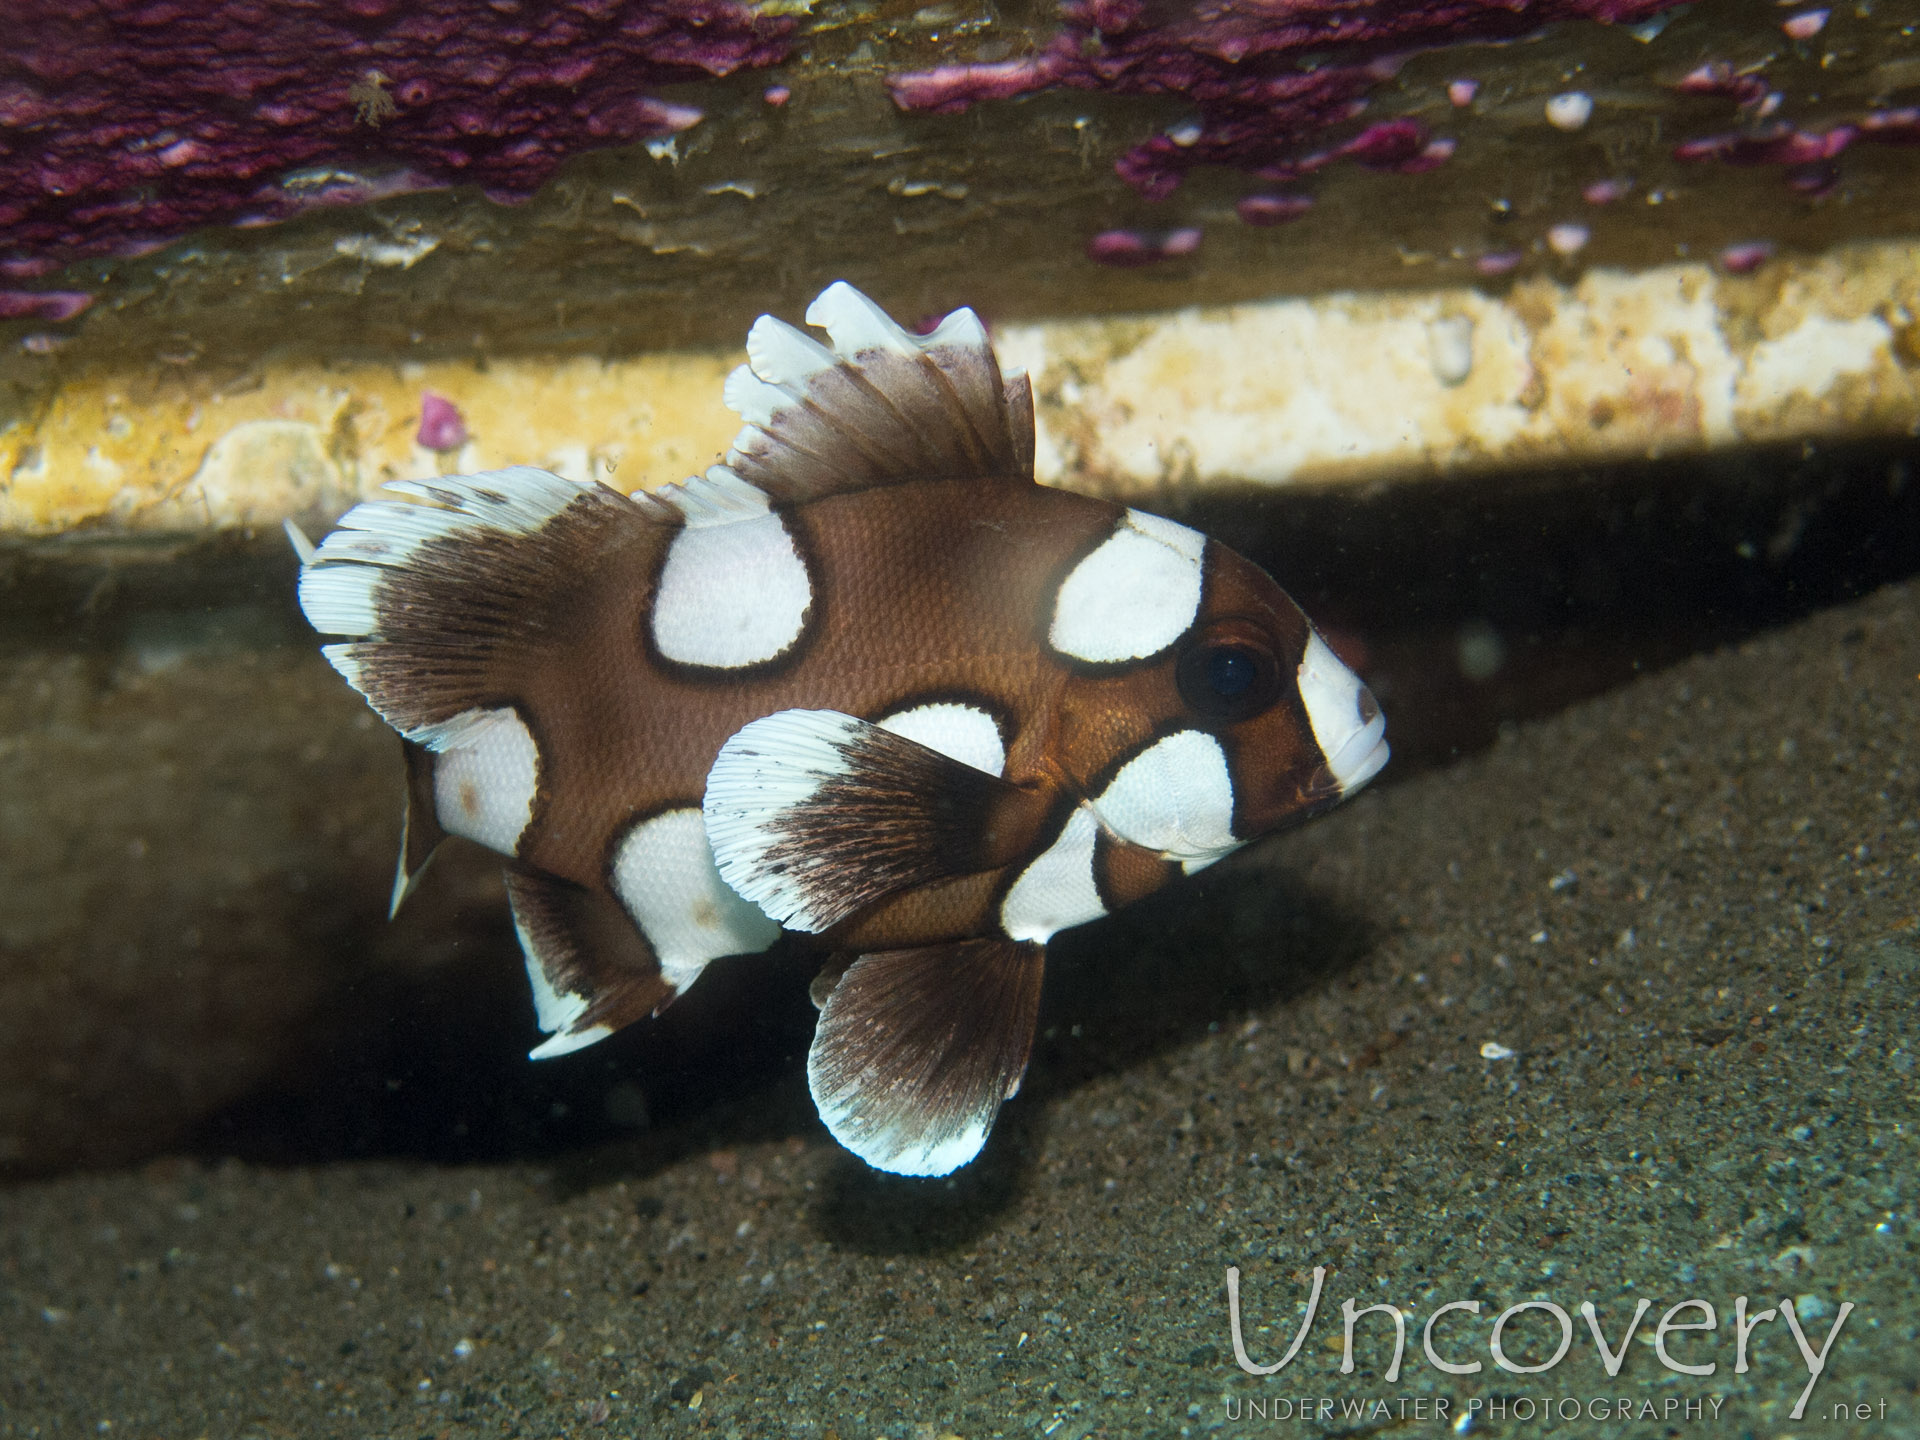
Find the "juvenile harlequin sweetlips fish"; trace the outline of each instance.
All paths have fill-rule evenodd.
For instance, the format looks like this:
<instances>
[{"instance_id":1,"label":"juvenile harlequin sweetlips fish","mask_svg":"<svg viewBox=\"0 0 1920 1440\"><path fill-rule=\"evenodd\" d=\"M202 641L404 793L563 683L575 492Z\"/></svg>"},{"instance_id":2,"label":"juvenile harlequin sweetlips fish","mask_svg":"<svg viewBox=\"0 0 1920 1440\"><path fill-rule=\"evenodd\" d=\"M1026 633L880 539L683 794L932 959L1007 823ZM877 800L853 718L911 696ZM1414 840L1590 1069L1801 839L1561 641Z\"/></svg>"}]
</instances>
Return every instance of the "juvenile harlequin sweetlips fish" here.
<instances>
[{"instance_id":1,"label":"juvenile harlequin sweetlips fish","mask_svg":"<svg viewBox=\"0 0 1920 1440\"><path fill-rule=\"evenodd\" d=\"M1034 483L1032 394L1025 375L1002 375L980 319L964 308L915 337L846 283L833 284L806 312L829 343L762 316L724 396L746 422L723 461L701 476L632 497L528 467L388 485L409 500L360 503L309 557L298 594L332 664L406 740L410 800L393 900L396 909L444 835L466 836L507 856L506 885L545 1040L532 1057L562 1056L664 1008L718 958L766 950L784 928L816 936L831 956L812 989L820 1015L807 1066L811 1095L834 1138L875 1167L903 1174L944 1175L972 1159L1027 1068L1047 941L1214 862L1253 838L1328 808L1372 778L1389 754L1376 702L1275 582L1242 557L1180 523Z\"/></svg>"}]
</instances>

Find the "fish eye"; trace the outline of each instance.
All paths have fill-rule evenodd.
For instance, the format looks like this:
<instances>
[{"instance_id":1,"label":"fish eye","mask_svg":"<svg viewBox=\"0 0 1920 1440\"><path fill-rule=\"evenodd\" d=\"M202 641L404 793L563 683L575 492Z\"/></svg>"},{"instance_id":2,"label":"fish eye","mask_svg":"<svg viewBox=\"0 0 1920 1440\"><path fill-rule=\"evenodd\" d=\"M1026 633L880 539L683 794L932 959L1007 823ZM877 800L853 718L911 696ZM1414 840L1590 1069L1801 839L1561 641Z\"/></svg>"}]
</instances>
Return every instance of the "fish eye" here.
<instances>
[{"instance_id":1,"label":"fish eye","mask_svg":"<svg viewBox=\"0 0 1920 1440\"><path fill-rule=\"evenodd\" d=\"M1214 639L1192 646L1181 655L1176 668L1176 683L1182 698L1192 710L1205 717L1232 721L1248 718L1267 709L1278 693L1279 668L1269 650L1243 639Z\"/></svg>"},{"instance_id":2,"label":"fish eye","mask_svg":"<svg viewBox=\"0 0 1920 1440\"><path fill-rule=\"evenodd\" d=\"M1226 700L1236 700L1252 687L1258 676L1257 664L1251 654L1241 647L1219 646L1211 649L1207 656L1207 681L1213 693Z\"/></svg>"}]
</instances>

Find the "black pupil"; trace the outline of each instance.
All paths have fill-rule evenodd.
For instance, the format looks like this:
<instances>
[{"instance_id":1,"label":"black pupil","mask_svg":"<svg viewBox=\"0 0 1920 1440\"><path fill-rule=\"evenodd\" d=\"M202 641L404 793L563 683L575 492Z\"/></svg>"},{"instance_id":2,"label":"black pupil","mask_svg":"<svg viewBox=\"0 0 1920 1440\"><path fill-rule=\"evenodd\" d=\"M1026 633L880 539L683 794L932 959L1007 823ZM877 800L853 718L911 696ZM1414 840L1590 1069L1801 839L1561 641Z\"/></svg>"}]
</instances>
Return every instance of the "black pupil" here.
<instances>
[{"instance_id":1,"label":"black pupil","mask_svg":"<svg viewBox=\"0 0 1920 1440\"><path fill-rule=\"evenodd\" d=\"M1207 657L1207 680L1212 691L1222 699L1231 700L1241 697L1254 685L1258 675L1256 661L1249 652L1238 647L1222 646L1212 650Z\"/></svg>"}]
</instances>

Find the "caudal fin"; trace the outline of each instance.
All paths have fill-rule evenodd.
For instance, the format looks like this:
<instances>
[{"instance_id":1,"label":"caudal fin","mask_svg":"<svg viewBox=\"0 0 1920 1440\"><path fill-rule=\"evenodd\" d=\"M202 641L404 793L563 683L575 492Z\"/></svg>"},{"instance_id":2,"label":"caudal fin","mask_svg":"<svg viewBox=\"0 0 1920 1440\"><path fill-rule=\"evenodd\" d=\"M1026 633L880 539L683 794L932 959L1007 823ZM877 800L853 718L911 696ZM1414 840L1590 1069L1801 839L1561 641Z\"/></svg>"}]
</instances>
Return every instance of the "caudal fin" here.
<instances>
[{"instance_id":1,"label":"caudal fin","mask_svg":"<svg viewBox=\"0 0 1920 1440\"><path fill-rule=\"evenodd\" d=\"M446 834L461 835L518 859L543 800L548 760L541 748L542 718L566 707L580 667L554 663L556 638L577 633L579 617L607 610L608 589L651 572L634 554L658 543L679 514L664 503L521 468L387 486L409 500L377 500L354 507L319 545L301 548L300 604L317 630L346 639L323 648L330 662L406 740L408 805L390 906L397 911ZM508 888L543 1028L553 1036L534 1053L540 1058L567 1053L656 1010L676 993L645 937L613 898L521 864L509 869Z\"/></svg>"},{"instance_id":2,"label":"caudal fin","mask_svg":"<svg viewBox=\"0 0 1920 1440\"><path fill-rule=\"evenodd\" d=\"M666 507L648 497L630 498L599 485L581 485L529 466L491 472L389 484L386 489L427 503L375 500L352 508L317 548L299 579L299 599L308 619L320 633L351 638L323 648L329 661L402 735L437 752L472 712L513 691L513 663L550 623L566 581L594 564L625 531L653 524Z\"/></svg>"}]
</instances>

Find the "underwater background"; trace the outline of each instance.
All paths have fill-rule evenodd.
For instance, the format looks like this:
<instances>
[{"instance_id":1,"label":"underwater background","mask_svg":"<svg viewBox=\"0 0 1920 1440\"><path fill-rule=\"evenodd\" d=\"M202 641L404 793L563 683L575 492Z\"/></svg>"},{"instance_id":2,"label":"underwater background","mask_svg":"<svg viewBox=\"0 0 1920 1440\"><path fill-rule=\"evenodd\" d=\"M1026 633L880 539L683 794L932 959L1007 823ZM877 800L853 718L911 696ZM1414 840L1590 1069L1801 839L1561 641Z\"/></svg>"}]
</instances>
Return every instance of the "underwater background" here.
<instances>
[{"instance_id":1,"label":"underwater background","mask_svg":"<svg viewBox=\"0 0 1920 1440\"><path fill-rule=\"evenodd\" d=\"M1226 5L362 0L343 4L25 0L0 41L0 1435L1172 1436L1269 1433L1920 1434L1914 1088L1920 700L1920 13L1887 0L1833 8L1739 0L1231 0ZM845 276L908 322L972 304L1035 384L1042 480L1169 515L1241 550L1286 586L1380 696L1395 759L1367 795L1055 945L1031 1070L980 1159L944 1181L881 1176L831 1143L806 1094L812 956L796 943L720 964L661 1018L544 1065L496 863L453 846L397 920L386 919L403 780L398 743L323 661L297 606L283 519L318 531L384 481L526 462L636 490L702 469L734 432L719 390L749 323ZM1486 1340L1495 1315L1527 1300L1557 1303L1577 1331L1564 1361L1533 1373L1502 1367ZM1248 1358L1278 1361L1325 1266L1317 1325L1288 1367L1265 1379L1236 1364L1225 1281L1237 1267ZM1835 1337L1819 1378L1781 1319L1757 1329L1736 1371L1735 1297ZM1508 1322L1508 1359L1547 1362L1560 1322L1538 1309ZM1617 1376L1589 1340L1583 1300L1615 1341L1642 1297L1653 1306ZM1340 1300L1410 1314L1402 1371L1382 1314L1362 1318L1344 1374ZM1719 1328L1651 1343L1662 1315L1698 1297ZM1449 1374L1423 1356L1420 1326L1455 1299L1441 1351L1480 1370Z\"/></svg>"}]
</instances>

